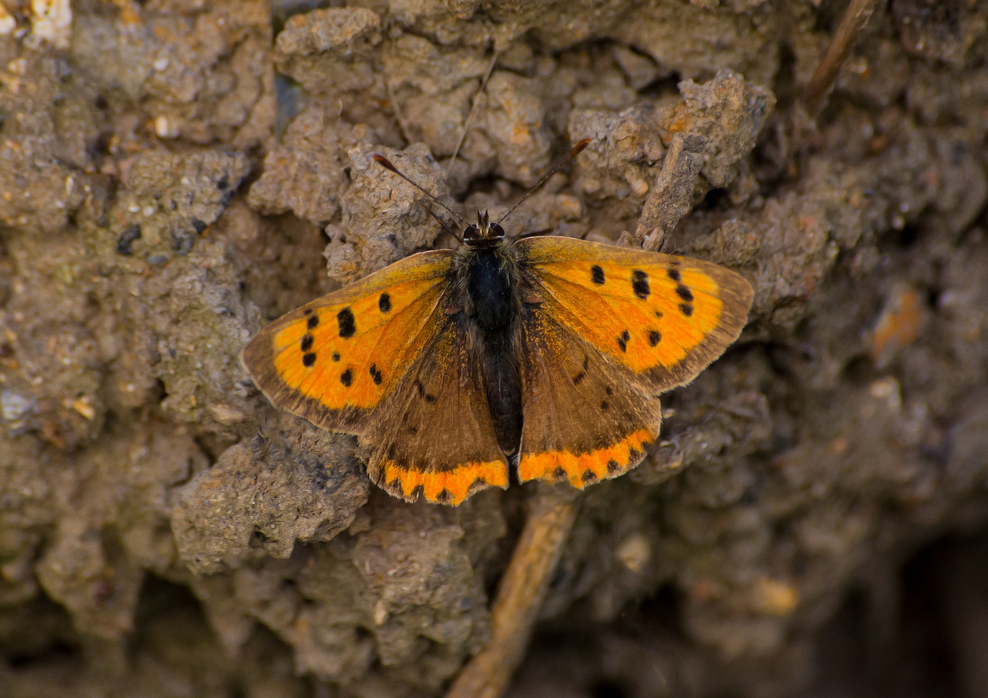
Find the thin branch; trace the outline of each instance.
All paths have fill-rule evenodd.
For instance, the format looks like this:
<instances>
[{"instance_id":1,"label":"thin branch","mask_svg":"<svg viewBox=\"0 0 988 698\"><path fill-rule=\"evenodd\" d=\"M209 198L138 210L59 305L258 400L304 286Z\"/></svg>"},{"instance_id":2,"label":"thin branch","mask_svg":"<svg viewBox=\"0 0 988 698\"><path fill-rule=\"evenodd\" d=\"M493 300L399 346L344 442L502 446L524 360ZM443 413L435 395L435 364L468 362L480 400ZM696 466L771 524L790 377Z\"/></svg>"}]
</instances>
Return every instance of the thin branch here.
<instances>
[{"instance_id":1,"label":"thin branch","mask_svg":"<svg viewBox=\"0 0 988 698\"><path fill-rule=\"evenodd\" d=\"M810 118L814 118L822 106L825 98L835 83L840 69L850 53L858 35L874 12L875 0L851 0L828 46L824 56L806 87L801 102Z\"/></svg>"},{"instance_id":2,"label":"thin branch","mask_svg":"<svg viewBox=\"0 0 988 698\"><path fill-rule=\"evenodd\" d=\"M400 128L405 139L406 143L411 143L409 128L404 118L390 82L385 75L384 80L388 96Z\"/></svg>"},{"instance_id":3,"label":"thin branch","mask_svg":"<svg viewBox=\"0 0 988 698\"><path fill-rule=\"evenodd\" d=\"M541 488L530 504L529 515L506 572L501 581L491 613L491 640L488 646L475 655L455 680L445 698L500 698L525 654L534 625L579 509L581 498L579 492L570 488L547 485Z\"/></svg>"},{"instance_id":4,"label":"thin branch","mask_svg":"<svg viewBox=\"0 0 988 698\"><path fill-rule=\"evenodd\" d=\"M464 123L460 136L450 160L447 172L447 177L451 172L459 151L467 135L468 129L480 102L480 98L483 94L490 76L502 51L495 49L491 61L483 78L482 83L478 91L473 98L471 109Z\"/></svg>"},{"instance_id":5,"label":"thin branch","mask_svg":"<svg viewBox=\"0 0 988 698\"><path fill-rule=\"evenodd\" d=\"M686 135L676 132L667 150L661 169L657 175L644 204L633 239L635 244L648 251L659 251L665 238L692 209L692 198L704 159L704 154L708 138L698 133Z\"/></svg>"}]
</instances>

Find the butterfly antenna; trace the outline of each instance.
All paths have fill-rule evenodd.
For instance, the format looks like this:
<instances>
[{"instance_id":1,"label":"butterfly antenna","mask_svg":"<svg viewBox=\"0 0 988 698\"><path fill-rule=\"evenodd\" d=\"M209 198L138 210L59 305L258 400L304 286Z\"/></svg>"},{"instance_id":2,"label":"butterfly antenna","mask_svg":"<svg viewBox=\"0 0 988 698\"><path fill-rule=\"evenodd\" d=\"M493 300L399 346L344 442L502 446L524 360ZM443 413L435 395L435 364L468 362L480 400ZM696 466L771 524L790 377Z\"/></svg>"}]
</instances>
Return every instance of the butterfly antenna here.
<instances>
[{"instance_id":1,"label":"butterfly antenna","mask_svg":"<svg viewBox=\"0 0 988 698\"><path fill-rule=\"evenodd\" d=\"M444 231L455 239L462 245L463 241L462 236L453 229L449 224L444 221L433 211L425 205L422 201L418 201L422 208L428 212L440 225Z\"/></svg>"},{"instance_id":2,"label":"butterfly antenna","mask_svg":"<svg viewBox=\"0 0 988 698\"><path fill-rule=\"evenodd\" d=\"M430 199L448 212L458 220L465 228L469 225L462 217L440 201L437 197L432 194L398 170L388 159L376 153L371 155L372 159L383 167L404 180L426 195Z\"/></svg>"},{"instance_id":3,"label":"butterfly antenna","mask_svg":"<svg viewBox=\"0 0 988 698\"><path fill-rule=\"evenodd\" d=\"M558 163L544 176L505 214L495 223L498 225L502 222L536 191L554 174L562 167L575 158L591 143L593 139L588 138L581 141L574 146L569 155Z\"/></svg>"},{"instance_id":4,"label":"butterfly antenna","mask_svg":"<svg viewBox=\"0 0 988 698\"><path fill-rule=\"evenodd\" d=\"M459 151L466 137L470 125L476 112L480 102L480 98L484 93L486 86L501 52L495 49L494 54L483 78L480 88L474 97L471 109L465 121L458 141L456 145L448 166L447 173L447 177L451 172Z\"/></svg>"}]
</instances>

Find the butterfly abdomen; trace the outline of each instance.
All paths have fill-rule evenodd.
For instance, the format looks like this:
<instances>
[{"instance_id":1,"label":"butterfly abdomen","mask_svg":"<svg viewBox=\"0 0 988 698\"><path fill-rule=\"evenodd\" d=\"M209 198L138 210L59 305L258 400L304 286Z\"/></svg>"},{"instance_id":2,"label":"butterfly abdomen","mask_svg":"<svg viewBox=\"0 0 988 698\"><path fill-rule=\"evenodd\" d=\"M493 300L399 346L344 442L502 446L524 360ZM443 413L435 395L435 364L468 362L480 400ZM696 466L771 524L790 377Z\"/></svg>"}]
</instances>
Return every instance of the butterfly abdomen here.
<instances>
[{"instance_id":1,"label":"butterfly abdomen","mask_svg":"<svg viewBox=\"0 0 988 698\"><path fill-rule=\"evenodd\" d=\"M522 419L521 386L518 351L519 323L521 305L513 276L514 264L507 246L496 245L467 251L463 272L467 296L467 315L475 350L481 353L481 363L487 397L499 445L506 456L517 452L521 437Z\"/></svg>"}]
</instances>

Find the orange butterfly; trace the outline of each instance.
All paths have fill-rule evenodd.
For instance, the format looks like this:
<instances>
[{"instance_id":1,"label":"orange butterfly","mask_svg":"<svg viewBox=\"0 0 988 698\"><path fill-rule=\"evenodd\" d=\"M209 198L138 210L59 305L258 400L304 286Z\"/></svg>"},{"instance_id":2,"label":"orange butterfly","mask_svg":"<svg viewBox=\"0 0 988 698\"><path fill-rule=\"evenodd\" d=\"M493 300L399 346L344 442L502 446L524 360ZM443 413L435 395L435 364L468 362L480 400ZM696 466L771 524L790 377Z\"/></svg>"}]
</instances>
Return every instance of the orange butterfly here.
<instances>
[{"instance_id":1,"label":"orange butterfly","mask_svg":"<svg viewBox=\"0 0 988 698\"><path fill-rule=\"evenodd\" d=\"M416 254L281 317L261 331L244 349L241 361L270 402L328 430L356 434L369 450L368 474L373 481L396 497L455 505L484 488L508 486L508 462L517 465L518 480L568 480L575 488L626 473L644 458L646 446L656 440L661 422L659 393L689 382L740 335L754 294L749 283L738 274L708 262L560 237L533 237L511 243L483 211L465 231L460 251L436 250Z\"/></svg>"}]
</instances>

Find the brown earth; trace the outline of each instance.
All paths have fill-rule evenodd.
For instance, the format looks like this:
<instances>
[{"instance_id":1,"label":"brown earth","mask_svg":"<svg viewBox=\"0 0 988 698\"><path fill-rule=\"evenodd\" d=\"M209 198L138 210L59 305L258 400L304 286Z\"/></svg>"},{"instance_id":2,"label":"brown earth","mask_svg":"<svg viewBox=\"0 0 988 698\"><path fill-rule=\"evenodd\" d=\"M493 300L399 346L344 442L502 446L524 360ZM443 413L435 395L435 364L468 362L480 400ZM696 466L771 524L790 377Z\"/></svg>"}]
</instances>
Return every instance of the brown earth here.
<instances>
[{"instance_id":1,"label":"brown earth","mask_svg":"<svg viewBox=\"0 0 988 698\"><path fill-rule=\"evenodd\" d=\"M354 439L318 430L267 405L237 361L242 346L268 319L420 249L456 243L415 201L418 193L371 162L379 151L455 211L505 210L577 141L590 137L592 145L509 218L510 236L547 232L632 245L641 213L675 223L675 184L657 178L667 153L697 146L699 173L685 191L694 211L664 235L663 249L709 259L742 272L756 288L750 323L738 344L691 385L666 396L663 442L634 473L590 489L543 611L543 621L510 697L987 695L988 691L988 220L988 5L982 0L892 0L870 19L815 127L799 114L795 100L819 61L846 3L839 0L714 0L356 3L171 0L79 0L43 19L24 1L3 0L0 29L0 694L7 696L437 696L489 635L488 603L520 529L528 487L483 492L458 509L401 503L369 485ZM450 174L446 173L474 100L478 105Z\"/></svg>"}]
</instances>

